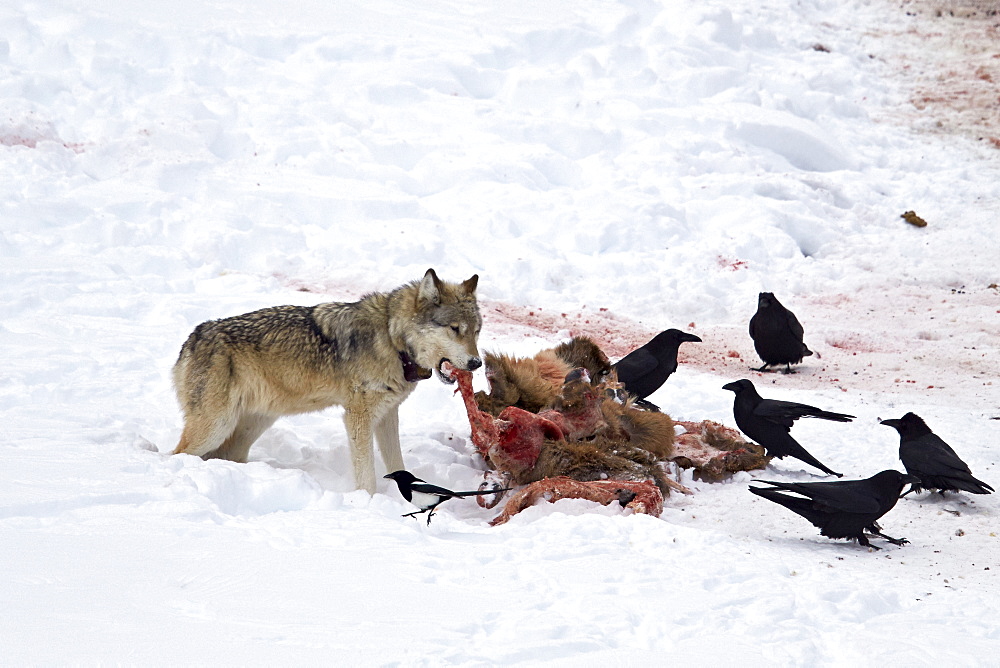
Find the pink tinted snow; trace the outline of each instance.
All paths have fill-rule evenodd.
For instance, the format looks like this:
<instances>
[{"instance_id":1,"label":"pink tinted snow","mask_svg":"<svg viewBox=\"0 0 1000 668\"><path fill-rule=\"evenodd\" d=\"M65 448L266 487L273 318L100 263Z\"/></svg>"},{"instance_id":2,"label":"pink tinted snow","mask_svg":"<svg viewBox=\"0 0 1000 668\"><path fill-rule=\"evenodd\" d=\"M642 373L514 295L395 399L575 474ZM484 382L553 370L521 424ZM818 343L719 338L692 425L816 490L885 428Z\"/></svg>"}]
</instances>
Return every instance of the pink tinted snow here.
<instances>
[{"instance_id":1,"label":"pink tinted snow","mask_svg":"<svg viewBox=\"0 0 1000 668\"><path fill-rule=\"evenodd\" d=\"M784 387L818 389L833 387L843 391L896 392L927 394L945 391L977 396L995 395L994 381L1000 378L1000 360L995 347L1000 335L1000 317L983 319L982 314L1000 314L1000 290L985 287L977 290L929 292L923 289L864 290L852 295L830 294L786 300L803 324L806 344L817 354L797 366L795 375L750 371L761 365L745 326L701 326L688 322L664 322L657 329L620 316L608 308L585 309L576 313L483 301L484 326L492 335L504 338L550 336L555 344L559 332L592 337L614 361L646 342L660 330L674 327L700 335L704 342L682 345L679 352L680 374L685 366L731 379L776 380ZM748 322L756 305L750 304L744 318Z\"/></svg>"},{"instance_id":2,"label":"pink tinted snow","mask_svg":"<svg viewBox=\"0 0 1000 668\"><path fill-rule=\"evenodd\" d=\"M919 287L864 289L852 294L826 293L810 297L789 297L784 301L804 325L806 343L815 354L796 367L796 374L751 371L761 365L745 325L699 325L681 318L679 322L642 323L617 314L611 306L586 306L574 311L480 299L485 331L492 337L506 339L538 337L556 344L565 336L590 336L614 362L651 339L659 331L673 327L699 335L704 341L680 346L678 374L686 367L717 375L725 381L747 377L758 382L777 381L783 388L829 389L931 396L944 391L974 397L995 398L1000 377L1000 357L996 348L1000 335L1000 288L984 286L980 288L935 290ZM291 277L276 276L283 284L304 291L324 294L333 299L353 299L366 290L340 283L336 285L306 282ZM757 306L750 303L739 319L747 323Z\"/></svg>"}]
</instances>

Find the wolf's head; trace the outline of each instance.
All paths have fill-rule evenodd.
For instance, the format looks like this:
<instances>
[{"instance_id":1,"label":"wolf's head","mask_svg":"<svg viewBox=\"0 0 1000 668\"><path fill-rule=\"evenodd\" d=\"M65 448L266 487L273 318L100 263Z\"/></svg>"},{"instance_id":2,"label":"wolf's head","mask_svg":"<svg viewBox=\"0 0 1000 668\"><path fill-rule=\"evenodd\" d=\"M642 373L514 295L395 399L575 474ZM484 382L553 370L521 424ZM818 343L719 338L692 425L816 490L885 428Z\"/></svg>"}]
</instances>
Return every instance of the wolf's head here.
<instances>
[{"instance_id":1,"label":"wolf's head","mask_svg":"<svg viewBox=\"0 0 1000 668\"><path fill-rule=\"evenodd\" d=\"M440 280L433 269L428 269L423 278L415 284L414 310L411 327L404 336L410 353L416 363L422 367L433 369L443 382L455 382L442 369L442 364L447 361L457 368L472 371L479 368L482 364L477 345L482 322L476 297L478 274L461 283L451 283Z\"/></svg>"}]
</instances>

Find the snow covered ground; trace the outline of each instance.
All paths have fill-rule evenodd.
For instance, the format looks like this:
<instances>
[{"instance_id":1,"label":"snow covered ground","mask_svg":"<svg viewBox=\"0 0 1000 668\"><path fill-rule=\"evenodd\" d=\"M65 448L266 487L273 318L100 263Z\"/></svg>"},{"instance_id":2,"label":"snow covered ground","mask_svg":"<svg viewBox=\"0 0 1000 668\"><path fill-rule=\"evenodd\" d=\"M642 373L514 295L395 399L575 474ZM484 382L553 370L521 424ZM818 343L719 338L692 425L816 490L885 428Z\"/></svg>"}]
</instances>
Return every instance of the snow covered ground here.
<instances>
[{"instance_id":1,"label":"snow covered ground","mask_svg":"<svg viewBox=\"0 0 1000 668\"><path fill-rule=\"evenodd\" d=\"M0 7L0 417L1 661L7 665L513 665L721 665L995 665L1000 633L1000 505L994 496L909 496L884 518L885 531L911 543L874 552L821 537L808 522L747 492L747 473L719 485L681 479L697 493L669 498L659 519L571 500L530 508L500 528L471 500L450 500L429 527L399 515L412 509L384 479L375 497L354 490L339 410L281 420L255 445L248 465L170 455L182 427L169 372L182 342L197 323L274 304L348 300L418 278L430 266L451 281L479 273L484 349L528 354L577 333L595 336L615 359L662 329L679 326L705 339L682 348L682 367L652 399L678 419L713 419L734 427L726 381L751 377L766 397L790 398L859 417L853 424L799 423L793 433L822 461L854 478L897 467L897 435L876 420L916 411L988 482L1000 484L999 156L991 142L923 129L901 63L915 57L911 41L878 37L928 31L928 19L875 0L650 0L486 3L185 0L169 3L54 0ZM403 451L408 467L424 479L454 488L476 488L484 466L471 445L465 412L451 388L429 379L401 409ZM749 372L758 362L745 329L760 290L774 291L802 320L813 357L793 376ZM805 481L823 479L791 459L774 463L761 477ZM899 218L909 209L930 223L917 229Z\"/></svg>"}]
</instances>

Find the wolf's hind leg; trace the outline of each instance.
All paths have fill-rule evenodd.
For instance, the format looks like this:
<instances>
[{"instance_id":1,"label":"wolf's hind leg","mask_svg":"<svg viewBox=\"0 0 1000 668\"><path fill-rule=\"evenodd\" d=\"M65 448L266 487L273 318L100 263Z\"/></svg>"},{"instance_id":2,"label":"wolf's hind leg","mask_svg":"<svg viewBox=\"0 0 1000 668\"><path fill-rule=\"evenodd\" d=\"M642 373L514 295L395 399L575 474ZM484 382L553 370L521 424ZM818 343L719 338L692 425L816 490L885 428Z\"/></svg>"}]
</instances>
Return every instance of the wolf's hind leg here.
<instances>
[{"instance_id":1,"label":"wolf's hind leg","mask_svg":"<svg viewBox=\"0 0 1000 668\"><path fill-rule=\"evenodd\" d=\"M173 371L175 388L178 400L184 413L184 426L180 441L173 454L189 454L206 458L229 438L240 423L243 412L240 408L234 385L233 359L227 352L218 350L218 346L203 343L197 355L190 338L182 349L182 353Z\"/></svg>"},{"instance_id":2,"label":"wolf's hind leg","mask_svg":"<svg viewBox=\"0 0 1000 668\"><path fill-rule=\"evenodd\" d=\"M179 443L172 454L189 454L206 458L222 444L232 434L238 423L238 415L231 413L221 415L205 414L186 416L184 428Z\"/></svg>"},{"instance_id":3,"label":"wolf's hind leg","mask_svg":"<svg viewBox=\"0 0 1000 668\"><path fill-rule=\"evenodd\" d=\"M375 437L378 444L382 459L387 471L392 472L405 469L400 445L398 421L398 406L392 406L375 426Z\"/></svg>"},{"instance_id":4,"label":"wolf's hind leg","mask_svg":"<svg viewBox=\"0 0 1000 668\"><path fill-rule=\"evenodd\" d=\"M258 414L248 414L241 418L234 430L218 449L208 454L205 458L219 458L242 463L247 461L249 451L254 442L274 423L276 417Z\"/></svg>"}]
</instances>

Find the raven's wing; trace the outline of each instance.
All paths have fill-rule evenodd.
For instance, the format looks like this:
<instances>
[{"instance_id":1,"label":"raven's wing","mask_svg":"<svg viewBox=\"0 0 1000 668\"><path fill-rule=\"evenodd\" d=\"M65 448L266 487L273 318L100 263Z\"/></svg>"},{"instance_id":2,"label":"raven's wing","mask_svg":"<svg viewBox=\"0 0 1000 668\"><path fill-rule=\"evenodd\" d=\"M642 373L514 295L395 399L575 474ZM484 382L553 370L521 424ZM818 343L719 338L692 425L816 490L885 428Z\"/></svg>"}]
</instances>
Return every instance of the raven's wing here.
<instances>
[{"instance_id":1,"label":"raven's wing","mask_svg":"<svg viewBox=\"0 0 1000 668\"><path fill-rule=\"evenodd\" d=\"M818 408L798 403L771 399L762 399L752 411L755 415L790 428L795 420L801 417L823 411Z\"/></svg>"},{"instance_id":2,"label":"raven's wing","mask_svg":"<svg viewBox=\"0 0 1000 668\"><path fill-rule=\"evenodd\" d=\"M639 379L656 370L659 365L659 360L651 353L645 347L634 350L615 364L619 381L626 385Z\"/></svg>"},{"instance_id":3,"label":"raven's wing","mask_svg":"<svg viewBox=\"0 0 1000 668\"><path fill-rule=\"evenodd\" d=\"M759 480L754 481L771 484L777 488L802 495L825 507L837 511L862 514L877 513L881 511L881 505L870 480L837 481L810 483L788 483Z\"/></svg>"},{"instance_id":4,"label":"raven's wing","mask_svg":"<svg viewBox=\"0 0 1000 668\"><path fill-rule=\"evenodd\" d=\"M784 309L787 325L792 334L800 341L803 339L804 334L804 330L794 313L787 309Z\"/></svg>"},{"instance_id":5,"label":"raven's wing","mask_svg":"<svg viewBox=\"0 0 1000 668\"><path fill-rule=\"evenodd\" d=\"M841 422L851 422L855 416L827 411L815 407L794 402L767 399L763 399L754 409L754 414L790 428L794 420L803 417L812 417Z\"/></svg>"},{"instance_id":6,"label":"raven's wing","mask_svg":"<svg viewBox=\"0 0 1000 668\"><path fill-rule=\"evenodd\" d=\"M917 439L900 443L900 456L907 468L917 474L922 473L928 475L947 476L959 473L971 474L970 468L955 452L950 446L936 435L932 433L923 435Z\"/></svg>"}]
</instances>

